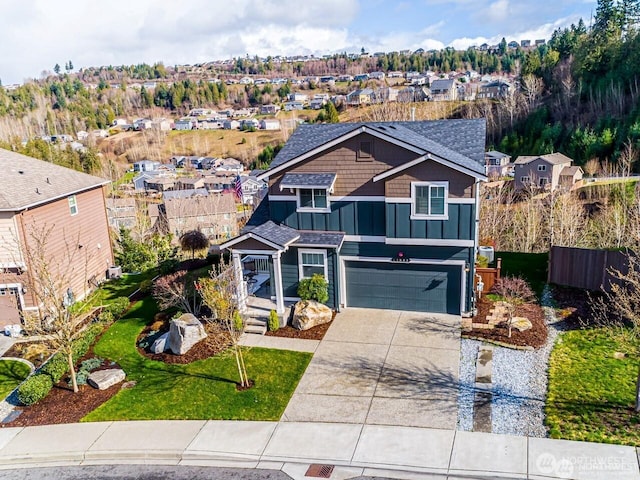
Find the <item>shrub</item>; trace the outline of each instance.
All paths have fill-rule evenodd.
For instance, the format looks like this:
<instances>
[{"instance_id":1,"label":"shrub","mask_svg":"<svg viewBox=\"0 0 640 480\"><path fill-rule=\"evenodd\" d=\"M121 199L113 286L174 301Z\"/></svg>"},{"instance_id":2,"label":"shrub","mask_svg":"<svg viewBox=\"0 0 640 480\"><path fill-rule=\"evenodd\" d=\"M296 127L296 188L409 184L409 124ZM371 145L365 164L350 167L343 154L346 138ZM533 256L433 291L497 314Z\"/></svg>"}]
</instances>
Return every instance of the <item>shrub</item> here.
<instances>
[{"instance_id":1,"label":"shrub","mask_svg":"<svg viewBox=\"0 0 640 480\"><path fill-rule=\"evenodd\" d=\"M242 331L244 328L244 322L241 315L239 311L235 310L233 317L233 324L234 328L238 331Z\"/></svg>"},{"instance_id":2,"label":"shrub","mask_svg":"<svg viewBox=\"0 0 640 480\"><path fill-rule=\"evenodd\" d=\"M297 291L299 297L303 300L313 300L321 303L325 303L329 300L328 289L328 283L322 274L315 274L310 278L305 278L300 281Z\"/></svg>"},{"instance_id":3,"label":"shrub","mask_svg":"<svg viewBox=\"0 0 640 480\"><path fill-rule=\"evenodd\" d=\"M37 374L32 376L20 385L17 391L19 401L25 405L32 405L45 398L52 388L53 384L51 377L49 375L41 374Z\"/></svg>"},{"instance_id":4,"label":"shrub","mask_svg":"<svg viewBox=\"0 0 640 480\"><path fill-rule=\"evenodd\" d=\"M101 366L103 361L102 359L95 357L86 360L81 363L76 376L76 381L77 385L86 385L89 376L91 372ZM71 380L68 382L70 387L72 384Z\"/></svg>"},{"instance_id":5,"label":"shrub","mask_svg":"<svg viewBox=\"0 0 640 480\"><path fill-rule=\"evenodd\" d=\"M117 297L106 306L104 310L111 312L115 320L121 317L123 313L127 310L130 304L128 297Z\"/></svg>"},{"instance_id":6,"label":"shrub","mask_svg":"<svg viewBox=\"0 0 640 480\"><path fill-rule=\"evenodd\" d=\"M271 331L275 331L279 329L280 327L280 320L275 310L271 310L268 319L268 330Z\"/></svg>"},{"instance_id":7,"label":"shrub","mask_svg":"<svg viewBox=\"0 0 640 480\"><path fill-rule=\"evenodd\" d=\"M166 275L175 272L179 264L179 261L175 259L171 258L163 261L159 264L159 271L161 275Z\"/></svg>"},{"instance_id":8,"label":"shrub","mask_svg":"<svg viewBox=\"0 0 640 480\"><path fill-rule=\"evenodd\" d=\"M477 256L476 259L476 266L480 268L487 268L489 264L489 260L488 257L482 256Z\"/></svg>"},{"instance_id":9,"label":"shrub","mask_svg":"<svg viewBox=\"0 0 640 480\"><path fill-rule=\"evenodd\" d=\"M113 322L115 320L114 316L112 312L108 310L103 310L98 316L97 318L99 322L101 322L105 324L109 324Z\"/></svg>"},{"instance_id":10,"label":"shrub","mask_svg":"<svg viewBox=\"0 0 640 480\"><path fill-rule=\"evenodd\" d=\"M141 282L140 281L139 289L142 294L146 295L150 293L153 283L151 279L146 279Z\"/></svg>"},{"instance_id":11,"label":"shrub","mask_svg":"<svg viewBox=\"0 0 640 480\"><path fill-rule=\"evenodd\" d=\"M54 384L60 381L63 376L67 373L68 369L68 363L66 358L62 354L58 353L51 358L41 369L41 373L49 376Z\"/></svg>"}]
</instances>

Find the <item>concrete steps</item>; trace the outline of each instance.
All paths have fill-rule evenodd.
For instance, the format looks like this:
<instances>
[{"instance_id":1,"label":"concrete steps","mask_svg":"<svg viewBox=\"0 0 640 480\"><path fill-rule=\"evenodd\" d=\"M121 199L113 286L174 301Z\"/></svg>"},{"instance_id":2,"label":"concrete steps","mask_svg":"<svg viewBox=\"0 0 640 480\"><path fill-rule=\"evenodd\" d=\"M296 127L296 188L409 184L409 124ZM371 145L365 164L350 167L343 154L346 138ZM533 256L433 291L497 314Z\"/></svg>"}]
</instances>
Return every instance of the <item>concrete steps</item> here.
<instances>
[{"instance_id":1,"label":"concrete steps","mask_svg":"<svg viewBox=\"0 0 640 480\"><path fill-rule=\"evenodd\" d=\"M265 320L250 317L246 319L245 324L244 333L262 335L266 334L267 328L267 321Z\"/></svg>"}]
</instances>

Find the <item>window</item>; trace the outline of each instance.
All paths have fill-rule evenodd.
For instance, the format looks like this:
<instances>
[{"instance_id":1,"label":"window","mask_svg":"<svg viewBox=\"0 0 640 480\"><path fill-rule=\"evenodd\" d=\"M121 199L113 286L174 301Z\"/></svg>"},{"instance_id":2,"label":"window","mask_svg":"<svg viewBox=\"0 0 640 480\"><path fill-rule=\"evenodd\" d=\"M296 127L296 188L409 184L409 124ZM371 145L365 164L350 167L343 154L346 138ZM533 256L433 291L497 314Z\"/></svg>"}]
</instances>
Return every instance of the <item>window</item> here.
<instances>
[{"instance_id":1,"label":"window","mask_svg":"<svg viewBox=\"0 0 640 480\"><path fill-rule=\"evenodd\" d=\"M538 165L538 171L546 171L546 165Z\"/></svg>"},{"instance_id":2,"label":"window","mask_svg":"<svg viewBox=\"0 0 640 480\"><path fill-rule=\"evenodd\" d=\"M68 197L68 201L70 210L70 213L72 216L77 214L78 213L78 209L77 200L75 195L73 195Z\"/></svg>"},{"instance_id":3,"label":"window","mask_svg":"<svg viewBox=\"0 0 640 480\"><path fill-rule=\"evenodd\" d=\"M322 250L304 250L302 249L298 251L299 275L299 279L308 278L312 277L315 274L320 274L324 276L324 278L328 280L327 273L327 258L326 251Z\"/></svg>"},{"instance_id":4,"label":"window","mask_svg":"<svg viewBox=\"0 0 640 480\"><path fill-rule=\"evenodd\" d=\"M371 141L362 141L359 145L359 149L357 153L357 158L359 159L363 159L370 160L372 156L373 144Z\"/></svg>"},{"instance_id":5,"label":"window","mask_svg":"<svg viewBox=\"0 0 640 480\"><path fill-rule=\"evenodd\" d=\"M547 185L548 181L548 179L546 178L540 178L539 181L539 186L541 187L545 187Z\"/></svg>"},{"instance_id":6,"label":"window","mask_svg":"<svg viewBox=\"0 0 640 480\"><path fill-rule=\"evenodd\" d=\"M298 210L329 212L330 211L328 198L326 189L298 189Z\"/></svg>"},{"instance_id":7,"label":"window","mask_svg":"<svg viewBox=\"0 0 640 480\"><path fill-rule=\"evenodd\" d=\"M421 183L412 183L412 218L424 218L447 219L447 213L448 182L423 182Z\"/></svg>"},{"instance_id":8,"label":"window","mask_svg":"<svg viewBox=\"0 0 640 480\"><path fill-rule=\"evenodd\" d=\"M530 182L530 177L528 176L522 176L520 179L521 183L524 184L529 184Z\"/></svg>"}]
</instances>

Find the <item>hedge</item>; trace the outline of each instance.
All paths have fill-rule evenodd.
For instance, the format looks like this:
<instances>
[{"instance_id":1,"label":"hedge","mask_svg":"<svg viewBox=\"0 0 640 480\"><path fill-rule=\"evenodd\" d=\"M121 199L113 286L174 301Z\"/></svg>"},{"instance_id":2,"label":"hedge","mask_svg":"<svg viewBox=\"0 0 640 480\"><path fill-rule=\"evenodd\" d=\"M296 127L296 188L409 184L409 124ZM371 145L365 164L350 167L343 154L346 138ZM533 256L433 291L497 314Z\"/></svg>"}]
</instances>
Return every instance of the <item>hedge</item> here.
<instances>
[{"instance_id":1,"label":"hedge","mask_svg":"<svg viewBox=\"0 0 640 480\"><path fill-rule=\"evenodd\" d=\"M37 374L30 377L18 387L17 394L20 402L25 405L32 405L46 397L54 385L51 378L48 374Z\"/></svg>"}]
</instances>

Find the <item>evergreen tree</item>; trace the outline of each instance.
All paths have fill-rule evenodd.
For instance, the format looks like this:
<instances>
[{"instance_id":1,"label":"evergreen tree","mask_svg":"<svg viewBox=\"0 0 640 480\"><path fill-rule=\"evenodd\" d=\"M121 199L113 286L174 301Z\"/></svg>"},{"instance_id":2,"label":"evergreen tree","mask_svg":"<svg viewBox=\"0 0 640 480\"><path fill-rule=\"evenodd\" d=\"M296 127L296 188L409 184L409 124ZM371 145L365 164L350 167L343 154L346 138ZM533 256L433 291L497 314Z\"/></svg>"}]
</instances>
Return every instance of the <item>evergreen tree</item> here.
<instances>
[{"instance_id":1,"label":"evergreen tree","mask_svg":"<svg viewBox=\"0 0 640 480\"><path fill-rule=\"evenodd\" d=\"M53 69L57 76L60 73L61 69L60 65L57 63L56 63Z\"/></svg>"}]
</instances>

